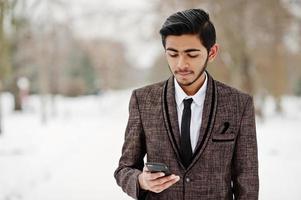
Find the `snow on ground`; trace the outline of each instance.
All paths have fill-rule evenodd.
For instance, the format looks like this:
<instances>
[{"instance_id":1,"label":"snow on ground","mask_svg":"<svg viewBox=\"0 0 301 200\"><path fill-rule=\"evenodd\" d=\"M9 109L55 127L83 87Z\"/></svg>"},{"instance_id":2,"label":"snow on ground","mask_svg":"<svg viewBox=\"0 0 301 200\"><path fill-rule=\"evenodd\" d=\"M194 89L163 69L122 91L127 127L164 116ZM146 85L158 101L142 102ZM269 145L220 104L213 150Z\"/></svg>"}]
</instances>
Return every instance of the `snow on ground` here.
<instances>
[{"instance_id":1,"label":"snow on ground","mask_svg":"<svg viewBox=\"0 0 301 200\"><path fill-rule=\"evenodd\" d=\"M98 200L102 199L123 200L131 199L117 186L113 176L121 151L123 136L128 114L128 103L130 95L130 90L124 91L111 91L99 96L94 96L75 98L56 97L54 106L47 107L48 116L46 125L41 123L40 100L38 96L33 96L28 99L25 112L21 113L11 112L12 104L11 97L8 93L2 96L4 133L0 137L0 200ZM301 120L301 98L291 97L284 97L284 114L280 117L273 112L273 101L268 99L265 108L266 117L265 121L257 120L257 127L260 168L260 200L278 200L288 199L293 200L301 199L300 181L301 177L301 160L300 156L301 146L300 124ZM51 105L49 100L47 105Z\"/></svg>"}]
</instances>

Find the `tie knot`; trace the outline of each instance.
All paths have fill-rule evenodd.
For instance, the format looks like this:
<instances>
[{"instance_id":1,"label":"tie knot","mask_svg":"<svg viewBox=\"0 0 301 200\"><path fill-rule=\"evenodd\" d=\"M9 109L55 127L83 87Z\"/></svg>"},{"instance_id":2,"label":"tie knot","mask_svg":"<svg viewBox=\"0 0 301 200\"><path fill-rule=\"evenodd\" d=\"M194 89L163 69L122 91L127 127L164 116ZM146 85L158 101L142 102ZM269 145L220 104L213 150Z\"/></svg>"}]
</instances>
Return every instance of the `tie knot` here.
<instances>
[{"instance_id":1,"label":"tie knot","mask_svg":"<svg viewBox=\"0 0 301 200\"><path fill-rule=\"evenodd\" d=\"M193 99L191 98L187 99L184 99L183 101L184 105L184 109L185 108L191 107L190 106L193 101Z\"/></svg>"}]
</instances>

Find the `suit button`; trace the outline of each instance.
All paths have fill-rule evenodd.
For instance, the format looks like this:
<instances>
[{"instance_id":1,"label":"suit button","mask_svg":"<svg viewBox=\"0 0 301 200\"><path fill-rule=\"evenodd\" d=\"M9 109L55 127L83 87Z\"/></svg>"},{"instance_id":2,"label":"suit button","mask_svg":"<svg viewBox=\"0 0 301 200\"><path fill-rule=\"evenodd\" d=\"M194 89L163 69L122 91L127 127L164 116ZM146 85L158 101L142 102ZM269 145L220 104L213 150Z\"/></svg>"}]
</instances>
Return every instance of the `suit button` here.
<instances>
[{"instance_id":1,"label":"suit button","mask_svg":"<svg viewBox=\"0 0 301 200\"><path fill-rule=\"evenodd\" d=\"M185 179L188 184L191 180L191 179L187 177L186 179L185 177Z\"/></svg>"}]
</instances>

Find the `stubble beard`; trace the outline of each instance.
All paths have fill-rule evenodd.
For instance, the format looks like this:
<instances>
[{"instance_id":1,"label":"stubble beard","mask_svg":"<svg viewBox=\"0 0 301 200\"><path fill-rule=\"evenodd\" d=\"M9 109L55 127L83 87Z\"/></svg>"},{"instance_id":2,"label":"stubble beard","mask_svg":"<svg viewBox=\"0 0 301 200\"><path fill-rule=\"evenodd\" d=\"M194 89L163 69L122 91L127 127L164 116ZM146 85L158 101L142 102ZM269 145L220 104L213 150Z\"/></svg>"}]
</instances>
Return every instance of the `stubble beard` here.
<instances>
[{"instance_id":1,"label":"stubble beard","mask_svg":"<svg viewBox=\"0 0 301 200\"><path fill-rule=\"evenodd\" d=\"M205 71L207 67L208 60L208 56L206 60L206 61L202 68L202 69L194 80L188 83L182 83L178 81L176 82L178 82L180 86L184 86L186 87L191 85L197 81L202 75ZM171 70L170 66L169 69Z\"/></svg>"}]
</instances>

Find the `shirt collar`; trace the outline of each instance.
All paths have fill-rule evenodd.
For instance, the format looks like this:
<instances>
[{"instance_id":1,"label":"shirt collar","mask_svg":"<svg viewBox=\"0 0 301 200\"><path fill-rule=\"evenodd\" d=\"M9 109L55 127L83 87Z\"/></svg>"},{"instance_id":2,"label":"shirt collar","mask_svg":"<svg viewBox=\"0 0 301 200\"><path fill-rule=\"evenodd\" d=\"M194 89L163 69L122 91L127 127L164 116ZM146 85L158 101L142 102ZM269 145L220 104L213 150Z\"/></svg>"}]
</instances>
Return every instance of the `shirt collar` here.
<instances>
[{"instance_id":1,"label":"shirt collar","mask_svg":"<svg viewBox=\"0 0 301 200\"><path fill-rule=\"evenodd\" d=\"M205 80L202 86L201 87L197 92L197 93L192 96L188 96L183 90L174 77L175 92L176 102L178 107L180 106L184 99L191 98L192 98L194 103L195 103L199 106L203 105L203 104L205 97L207 86L207 73L205 72L204 71L205 75Z\"/></svg>"}]
</instances>

